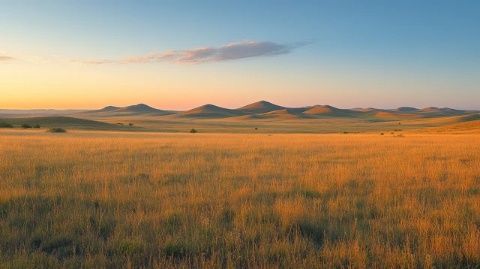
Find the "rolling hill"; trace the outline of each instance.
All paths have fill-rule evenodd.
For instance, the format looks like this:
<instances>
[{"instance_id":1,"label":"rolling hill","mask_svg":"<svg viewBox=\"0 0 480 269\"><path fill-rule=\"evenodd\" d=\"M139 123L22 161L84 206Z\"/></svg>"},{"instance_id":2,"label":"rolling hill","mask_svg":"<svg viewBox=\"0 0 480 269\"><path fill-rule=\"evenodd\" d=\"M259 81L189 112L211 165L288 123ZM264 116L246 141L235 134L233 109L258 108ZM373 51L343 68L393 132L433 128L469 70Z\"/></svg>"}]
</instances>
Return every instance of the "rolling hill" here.
<instances>
[{"instance_id":1,"label":"rolling hill","mask_svg":"<svg viewBox=\"0 0 480 269\"><path fill-rule=\"evenodd\" d=\"M426 107L428 108L419 109L417 112L425 116L431 116L429 117L436 116L447 116L460 115L466 113L466 111L462 110L458 110L450 108Z\"/></svg>"},{"instance_id":2,"label":"rolling hill","mask_svg":"<svg viewBox=\"0 0 480 269\"><path fill-rule=\"evenodd\" d=\"M207 104L202 106L183 112L179 113L179 115L184 117L201 118L217 118L232 117L244 115L245 114L237 110L224 108L215 105L209 104Z\"/></svg>"},{"instance_id":3,"label":"rolling hill","mask_svg":"<svg viewBox=\"0 0 480 269\"><path fill-rule=\"evenodd\" d=\"M312 132L378 131L402 129L409 130L437 127L476 121L480 120L480 111L459 110L448 108L429 107L421 109L413 107L401 107L394 109L360 108L347 109L326 105L318 105L302 107L286 107L274 104L267 101L259 101L239 108L231 109L209 104L204 105L185 111L170 111L162 110L143 104L139 104L122 107L118 106L107 106L101 109L86 111L62 110L0 110L0 122L10 123L17 127L24 123L32 125L39 124L43 127L60 127L78 129L123 130L168 131L188 131L193 128L203 131L210 130L216 132L223 131L230 132L258 130L264 131ZM44 113L53 113L53 115L44 115ZM464 126L473 126L471 123Z\"/></svg>"},{"instance_id":4,"label":"rolling hill","mask_svg":"<svg viewBox=\"0 0 480 269\"><path fill-rule=\"evenodd\" d=\"M53 116L51 117L39 117L17 118L8 118L0 119L0 122L3 122L11 124L16 127L26 124L32 126L39 124L42 127L46 127L50 128L55 127L69 128L80 129L92 129L109 130L113 129L118 130L124 129L126 128L115 124L85 119L76 118L72 117L60 116Z\"/></svg>"},{"instance_id":5,"label":"rolling hill","mask_svg":"<svg viewBox=\"0 0 480 269\"><path fill-rule=\"evenodd\" d=\"M277 110L281 110L286 108L263 100L258 102L257 102L244 106L235 110L240 111L246 114L259 114L271 112Z\"/></svg>"},{"instance_id":6,"label":"rolling hill","mask_svg":"<svg viewBox=\"0 0 480 269\"><path fill-rule=\"evenodd\" d=\"M321 116L340 117L355 117L359 116L362 112L346 109L340 109L332 106L326 105L316 105L314 106L309 108L303 112L304 114L312 116Z\"/></svg>"},{"instance_id":7,"label":"rolling hill","mask_svg":"<svg viewBox=\"0 0 480 269\"><path fill-rule=\"evenodd\" d=\"M304 116L300 111L300 113L290 109L279 109L281 110L276 110L258 115L262 118L270 119L285 120L289 120L300 119L305 118L305 114Z\"/></svg>"},{"instance_id":8,"label":"rolling hill","mask_svg":"<svg viewBox=\"0 0 480 269\"><path fill-rule=\"evenodd\" d=\"M157 115L155 116L168 115L173 114L174 112L162 110L157 109L152 107L145 104L137 104L135 105L127 106L125 107L107 106L101 109L83 112L83 114L103 116L115 116L136 115Z\"/></svg>"},{"instance_id":9,"label":"rolling hill","mask_svg":"<svg viewBox=\"0 0 480 269\"><path fill-rule=\"evenodd\" d=\"M419 111L419 109L418 108L410 107L400 107L395 110L395 111L405 113L414 113Z\"/></svg>"}]
</instances>

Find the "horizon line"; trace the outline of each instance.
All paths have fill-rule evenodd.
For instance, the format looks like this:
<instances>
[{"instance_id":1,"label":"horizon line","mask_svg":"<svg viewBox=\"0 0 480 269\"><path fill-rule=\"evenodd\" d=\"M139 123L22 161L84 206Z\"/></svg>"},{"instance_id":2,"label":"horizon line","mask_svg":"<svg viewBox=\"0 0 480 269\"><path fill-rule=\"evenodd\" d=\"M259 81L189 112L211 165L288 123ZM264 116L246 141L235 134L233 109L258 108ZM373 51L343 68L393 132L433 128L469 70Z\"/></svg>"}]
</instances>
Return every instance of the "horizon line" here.
<instances>
[{"instance_id":1,"label":"horizon line","mask_svg":"<svg viewBox=\"0 0 480 269\"><path fill-rule=\"evenodd\" d=\"M471 109L447 106L436 106L436 105L421 107L405 105L406 106L390 107L379 107L367 106L343 107L334 105L326 104L318 104L298 106L285 106L276 104L269 101L264 100L261 100L243 105L239 107L232 108L219 105L211 103L206 103L186 109L176 109L160 108L150 105L145 102L136 103L128 105L119 106L115 105L106 105L101 107L95 108L77 108L73 107L67 108L47 108L43 107L35 108L1 108L0 106L0 111L25 111L42 110L63 111L67 111L71 110L76 111L89 111L100 110L109 107L113 107L122 108L141 105L144 105L154 109L168 111L186 111L208 105L216 106L222 108L234 110L239 109L246 106L263 102L282 107L282 108L286 109L305 108L317 106L329 106L334 108L345 109L372 109L393 110L403 108L411 108L420 110L430 108L447 109L451 109L469 111L476 111L480 110L480 108Z\"/></svg>"}]
</instances>

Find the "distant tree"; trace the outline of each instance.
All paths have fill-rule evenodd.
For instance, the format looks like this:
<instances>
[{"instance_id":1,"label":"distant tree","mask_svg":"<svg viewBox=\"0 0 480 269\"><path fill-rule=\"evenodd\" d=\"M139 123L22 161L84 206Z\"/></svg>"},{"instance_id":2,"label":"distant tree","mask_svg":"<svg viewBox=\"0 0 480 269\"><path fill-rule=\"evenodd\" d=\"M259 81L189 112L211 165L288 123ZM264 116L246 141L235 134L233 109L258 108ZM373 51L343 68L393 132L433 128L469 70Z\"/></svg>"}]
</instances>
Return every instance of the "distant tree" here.
<instances>
[{"instance_id":1,"label":"distant tree","mask_svg":"<svg viewBox=\"0 0 480 269\"><path fill-rule=\"evenodd\" d=\"M32 128L32 126L28 124L25 123L21 125L21 127L26 129L31 128Z\"/></svg>"},{"instance_id":2,"label":"distant tree","mask_svg":"<svg viewBox=\"0 0 480 269\"><path fill-rule=\"evenodd\" d=\"M52 128L48 130L48 132L55 133L63 133L68 132L64 129L62 128Z\"/></svg>"},{"instance_id":3,"label":"distant tree","mask_svg":"<svg viewBox=\"0 0 480 269\"><path fill-rule=\"evenodd\" d=\"M190 133L197 133L198 131L196 129L192 128L190 131Z\"/></svg>"},{"instance_id":4,"label":"distant tree","mask_svg":"<svg viewBox=\"0 0 480 269\"><path fill-rule=\"evenodd\" d=\"M9 123L4 122L0 122L0 128L13 128L13 125Z\"/></svg>"},{"instance_id":5,"label":"distant tree","mask_svg":"<svg viewBox=\"0 0 480 269\"><path fill-rule=\"evenodd\" d=\"M135 125L132 123L127 124L131 127Z\"/></svg>"}]
</instances>

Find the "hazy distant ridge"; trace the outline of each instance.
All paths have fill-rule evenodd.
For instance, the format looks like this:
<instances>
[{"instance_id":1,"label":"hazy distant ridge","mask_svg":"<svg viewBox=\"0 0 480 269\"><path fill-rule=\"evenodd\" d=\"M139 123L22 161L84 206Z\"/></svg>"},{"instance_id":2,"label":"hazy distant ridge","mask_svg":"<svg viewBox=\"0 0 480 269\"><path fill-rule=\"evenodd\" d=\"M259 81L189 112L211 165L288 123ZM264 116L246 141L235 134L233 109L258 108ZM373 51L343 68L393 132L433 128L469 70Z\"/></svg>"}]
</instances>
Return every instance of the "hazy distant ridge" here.
<instances>
[{"instance_id":1,"label":"hazy distant ridge","mask_svg":"<svg viewBox=\"0 0 480 269\"><path fill-rule=\"evenodd\" d=\"M479 111L474 111L460 110L449 108L428 107L424 108L406 107L400 107L396 109L358 108L349 109L339 108L328 105L317 105L301 107L286 107L263 100L234 109L221 107L213 104L208 104L204 105L184 111L177 111L165 110L152 107L146 104L139 104L122 107L110 105L100 109L79 111L80 110L0 110L0 116L8 117L21 116L67 116L90 117L140 116L168 116L190 118L227 118L250 119L276 119L326 118L331 117L354 118L390 119L397 118L420 118L453 116L468 115Z\"/></svg>"}]
</instances>

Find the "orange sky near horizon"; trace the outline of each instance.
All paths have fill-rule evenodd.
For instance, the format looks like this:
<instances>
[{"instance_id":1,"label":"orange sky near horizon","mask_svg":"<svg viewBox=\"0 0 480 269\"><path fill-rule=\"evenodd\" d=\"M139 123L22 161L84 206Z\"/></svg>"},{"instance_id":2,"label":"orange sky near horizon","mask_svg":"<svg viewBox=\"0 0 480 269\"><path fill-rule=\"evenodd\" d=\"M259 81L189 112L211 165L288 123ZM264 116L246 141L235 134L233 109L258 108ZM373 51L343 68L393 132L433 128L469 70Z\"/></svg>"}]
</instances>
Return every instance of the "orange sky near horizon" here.
<instances>
[{"instance_id":1,"label":"orange sky near horizon","mask_svg":"<svg viewBox=\"0 0 480 269\"><path fill-rule=\"evenodd\" d=\"M228 64L194 65L175 65L169 64L132 66L128 65L98 66L64 62L41 63L13 62L0 65L0 92L2 96L0 100L0 109L25 109L42 108L65 109L94 109L109 105L124 106L139 103L145 103L161 109L188 109L208 103L233 108L257 101L264 100L290 107L326 104L342 107L376 107L385 108L403 106L442 106L445 101L460 101L465 97L457 93L458 100L454 98L445 99L442 93L448 93L450 89L447 84L443 85L441 80L432 85L430 78L416 77L412 74L404 74L403 78L397 80L387 73L380 79L368 73L354 70L339 70L335 67L320 69L315 72L307 70L298 70L294 73L280 66L270 73L271 68L258 66L252 69L239 68L235 65ZM415 104L408 103L416 87L435 88L435 94L419 96ZM397 91L394 99L391 95L392 89Z\"/></svg>"},{"instance_id":2,"label":"orange sky near horizon","mask_svg":"<svg viewBox=\"0 0 480 269\"><path fill-rule=\"evenodd\" d=\"M340 1L129 1L7 1L1 5L0 34L0 109L54 108L59 109L95 109L110 105L121 106L144 103L160 109L183 110L209 103L233 109L262 99L284 106L293 107L326 104L342 108L362 107L393 108L403 106L426 107L432 106L462 109L480 109L480 67L479 2L416 1Z\"/></svg>"}]
</instances>

